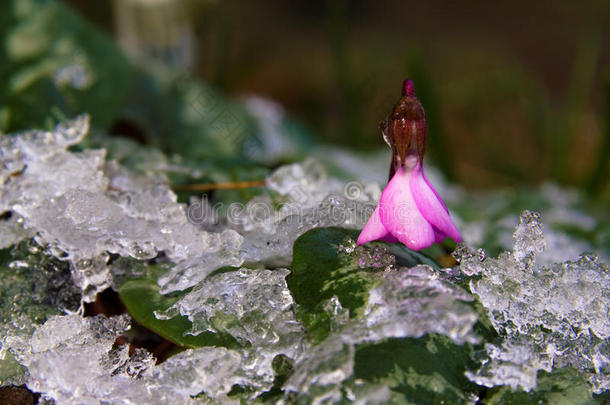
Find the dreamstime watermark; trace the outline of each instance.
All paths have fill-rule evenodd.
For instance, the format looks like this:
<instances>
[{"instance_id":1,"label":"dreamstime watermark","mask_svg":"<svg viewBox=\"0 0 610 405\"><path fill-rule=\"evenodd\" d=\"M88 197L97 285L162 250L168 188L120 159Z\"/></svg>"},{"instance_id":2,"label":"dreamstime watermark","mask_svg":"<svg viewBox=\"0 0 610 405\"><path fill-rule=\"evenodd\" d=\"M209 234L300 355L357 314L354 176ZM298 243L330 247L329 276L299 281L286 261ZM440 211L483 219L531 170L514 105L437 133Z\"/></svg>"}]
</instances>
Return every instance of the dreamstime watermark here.
<instances>
[{"instance_id":1,"label":"dreamstime watermark","mask_svg":"<svg viewBox=\"0 0 610 405\"><path fill-rule=\"evenodd\" d=\"M377 201L372 201L367 193L366 188L362 183L353 181L345 184L342 194L330 194L321 199L312 197L311 192L300 186L294 187L286 194L289 198L279 211L269 197L257 197L245 204L237 202L227 204L222 202L211 203L205 195L200 199L192 201L187 208L187 217L190 222L198 226L217 225L222 222L234 227L246 230L261 229L273 230L280 223L296 228L322 226L363 226L369 220L377 205ZM418 208L412 204L403 203L392 207L390 215L397 221L404 224L416 220L413 210ZM378 215L371 221L381 221Z\"/></svg>"},{"instance_id":2,"label":"dreamstime watermark","mask_svg":"<svg viewBox=\"0 0 610 405\"><path fill-rule=\"evenodd\" d=\"M196 225L218 225L221 220L227 224L247 230L252 229L271 229L276 225L280 223L298 228L319 224L325 226L336 226L352 224L365 224L377 205L373 203L347 199L342 196L330 194L313 207L289 202L284 205L281 210L276 210L271 202L266 200L255 200L245 204L237 202L227 204L220 202L211 205L206 196L194 201L187 207L187 217L190 222Z\"/></svg>"},{"instance_id":3,"label":"dreamstime watermark","mask_svg":"<svg viewBox=\"0 0 610 405\"><path fill-rule=\"evenodd\" d=\"M271 227L281 221L292 225L303 226L309 222L318 220L330 225L340 225L348 222L361 223L369 218L376 205L368 198L364 184L355 181L345 184L342 194L330 194L322 199L313 196L310 190L300 185L292 188L284 195L288 197L281 210L276 210L271 199L267 197L258 197L245 204L238 202L227 204L221 202L211 203L205 194L201 199L192 201L187 208L187 216L189 221L196 225L217 225L221 219L231 225L249 228L259 228Z\"/></svg>"}]
</instances>

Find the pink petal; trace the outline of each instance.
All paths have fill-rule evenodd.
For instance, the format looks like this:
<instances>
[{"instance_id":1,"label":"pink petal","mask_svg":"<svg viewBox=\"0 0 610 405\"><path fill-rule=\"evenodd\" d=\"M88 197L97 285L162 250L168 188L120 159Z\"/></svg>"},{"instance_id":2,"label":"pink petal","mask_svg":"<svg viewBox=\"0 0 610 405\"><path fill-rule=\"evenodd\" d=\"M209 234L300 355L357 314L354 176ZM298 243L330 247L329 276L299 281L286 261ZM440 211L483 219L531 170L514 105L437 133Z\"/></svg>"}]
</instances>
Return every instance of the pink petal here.
<instances>
[{"instance_id":1,"label":"pink petal","mask_svg":"<svg viewBox=\"0 0 610 405\"><path fill-rule=\"evenodd\" d=\"M438 194L427 178L424 173L423 167L419 170L421 170L421 175L423 178L426 184L434 194L437 200L439 201L446 212L449 213L449 212L445 204L439 196Z\"/></svg>"},{"instance_id":2,"label":"pink petal","mask_svg":"<svg viewBox=\"0 0 610 405\"><path fill-rule=\"evenodd\" d=\"M357 242L358 246L371 241L380 239L389 242L393 243L397 241L386 229L383 225L380 218L379 211L379 206L377 206L359 236Z\"/></svg>"},{"instance_id":3,"label":"pink petal","mask_svg":"<svg viewBox=\"0 0 610 405\"><path fill-rule=\"evenodd\" d=\"M448 236L441 232L440 232L433 226L435 237L435 243L440 244L444 242L444 241L447 237Z\"/></svg>"},{"instance_id":4,"label":"pink petal","mask_svg":"<svg viewBox=\"0 0 610 405\"><path fill-rule=\"evenodd\" d=\"M415 250L419 250L428 247L434 243L435 239L434 231L432 227L420 212L413 198L409 184L411 175L410 171L405 171L404 167L400 167L383 191L379 206L379 213L383 227L401 242L409 248Z\"/></svg>"},{"instance_id":5,"label":"pink petal","mask_svg":"<svg viewBox=\"0 0 610 405\"><path fill-rule=\"evenodd\" d=\"M418 164L414 169L410 181L410 188L415 202L420 212L429 223L432 224L437 234L437 241L444 235L451 238L457 242L461 242L461 236L457 228L451 219L445 205L439 197L437 193L424 176L422 167Z\"/></svg>"}]
</instances>

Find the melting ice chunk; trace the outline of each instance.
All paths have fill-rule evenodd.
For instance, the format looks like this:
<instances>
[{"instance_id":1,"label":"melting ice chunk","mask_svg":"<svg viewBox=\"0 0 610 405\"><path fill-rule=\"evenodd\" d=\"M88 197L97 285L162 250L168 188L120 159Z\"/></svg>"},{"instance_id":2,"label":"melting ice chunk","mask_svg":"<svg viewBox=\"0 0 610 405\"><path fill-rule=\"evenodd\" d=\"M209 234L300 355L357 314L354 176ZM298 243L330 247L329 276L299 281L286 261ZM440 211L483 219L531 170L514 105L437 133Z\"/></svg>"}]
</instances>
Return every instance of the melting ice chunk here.
<instances>
[{"instance_id":1,"label":"melting ice chunk","mask_svg":"<svg viewBox=\"0 0 610 405\"><path fill-rule=\"evenodd\" d=\"M506 384L530 390L536 386L536 374L539 369L547 371L569 365L582 373L588 379L597 394L610 387L610 355L607 350L610 334L610 320L608 316L610 309L610 274L607 265L600 263L596 257L582 256L576 260L545 266L536 265L535 254L544 250L544 240L539 215L525 210L514 234L515 242L513 252L502 253L498 258L476 259L476 255L466 249L461 252L459 257L468 274L478 274L483 277L471 280L471 289L484 306L493 325L504 340L501 345L487 345L489 359L477 373L470 373L469 377L477 383L489 386Z\"/></svg>"}]
</instances>

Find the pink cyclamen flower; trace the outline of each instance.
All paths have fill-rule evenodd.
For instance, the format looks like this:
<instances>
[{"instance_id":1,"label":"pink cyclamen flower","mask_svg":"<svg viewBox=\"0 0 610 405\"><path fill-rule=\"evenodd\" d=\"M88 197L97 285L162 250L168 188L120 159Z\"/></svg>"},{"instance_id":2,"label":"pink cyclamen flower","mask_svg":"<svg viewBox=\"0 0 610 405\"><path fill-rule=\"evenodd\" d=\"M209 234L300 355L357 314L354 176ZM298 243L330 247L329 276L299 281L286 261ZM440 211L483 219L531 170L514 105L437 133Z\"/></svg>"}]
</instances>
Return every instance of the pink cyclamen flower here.
<instances>
[{"instance_id":1,"label":"pink cyclamen flower","mask_svg":"<svg viewBox=\"0 0 610 405\"><path fill-rule=\"evenodd\" d=\"M391 115L381 125L384 138L392 150L392 161L390 169L390 180L383 192L379 203L358 238L358 245L378 239L390 242L401 242L409 248L415 250L425 249L435 243L441 243L447 236L457 242L461 242L461 235L453 222L445 205L424 175L423 160L427 127L423 108L415 96L412 81L408 78L403 85L403 96L394 108Z\"/></svg>"}]
</instances>

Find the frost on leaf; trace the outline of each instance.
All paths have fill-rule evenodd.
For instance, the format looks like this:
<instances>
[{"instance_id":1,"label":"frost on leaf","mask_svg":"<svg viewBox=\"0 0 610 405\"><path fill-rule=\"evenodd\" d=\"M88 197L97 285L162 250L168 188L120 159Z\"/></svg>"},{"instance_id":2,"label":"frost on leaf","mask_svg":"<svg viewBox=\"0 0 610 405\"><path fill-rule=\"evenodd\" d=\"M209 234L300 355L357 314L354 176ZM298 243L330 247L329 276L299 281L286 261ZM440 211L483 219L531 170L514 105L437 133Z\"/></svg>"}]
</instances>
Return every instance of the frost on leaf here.
<instances>
[{"instance_id":1,"label":"frost on leaf","mask_svg":"<svg viewBox=\"0 0 610 405\"><path fill-rule=\"evenodd\" d=\"M309 403L336 403L346 399L355 400L361 396L372 403L386 403L391 390L385 385L376 386L370 381L360 381L354 374L356 354L361 346L371 346L392 340L407 347L414 341L426 335L445 335L457 344L480 341L472 330L479 317L469 303L472 299L471 295L451 282L448 274L425 265L409 267L398 267L394 256L387 251L376 246L354 247L355 243L350 239L351 231L334 228L312 230L301 237L295 245L293 268L299 268L299 272L292 275L291 289L306 288L315 292L309 297L299 295L301 304L310 307L321 307L326 314L317 313L310 321L311 313L303 319L310 330L324 323L324 319L328 319L329 335L315 345L308 345L296 360L293 374L283 387L289 393L294 393ZM347 304L351 303L349 295L334 296L317 305L310 299L325 296L317 291L316 284L303 284L297 278L302 273L303 281L323 280L320 289L326 291L336 288L338 293L342 291L336 284L346 284L346 277L358 286L357 280L367 284L371 276L376 279L367 295L363 308L350 316L349 310L343 307L341 299ZM368 270L360 268L360 265L372 265ZM307 253L311 251L318 251L315 256ZM385 269L379 270L381 262ZM315 335L324 337L324 333Z\"/></svg>"},{"instance_id":2,"label":"frost on leaf","mask_svg":"<svg viewBox=\"0 0 610 405\"><path fill-rule=\"evenodd\" d=\"M346 341L338 334L327 339L320 345L310 347L296 363L294 372L284 386L285 391L306 395L310 398L312 403L337 403L342 399L341 384L353 375L355 350L353 343Z\"/></svg>"},{"instance_id":3,"label":"frost on leaf","mask_svg":"<svg viewBox=\"0 0 610 405\"><path fill-rule=\"evenodd\" d=\"M184 206L176 202L176 197L163 179L150 175L136 175L112 161L105 162L105 150L87 150L74 153L67 148L81 141L89 130L89 120L86 115L56 126L54 131L33 131L0 137L0 213L11 212L23 230L11 225L17 231L1 231L1 239L14 240L33 233L40 244L46 246L57 256L72 261L75 271L75 279L85 293L84 300L92 300L96 292L109 284L109 273L106 262L110 253L142 259L155 257L159 252L164 252L170 260L177 261L218 250L215 237L199 229L188 221ZM9 232L17 233L13 237Z\"/></svg>"},{"instance_id":4,"label":"frost on leaf","mask_svg":"<svg viewBox=\"0 0 610 405\"><path fill-rule=\"evenodd\" d=\"M77 315L51 317L44 325L37 328L31 337L13 337L7 341L18 361L28 369L26 383L29 388L42 394L43 398L52 398L58 404L77 403L81 404L124 403L159 405L170 403L175 404L198 404L192 397L200 395L212 400L226 396L234 385L250 386L253 390L270 388L273 378L273 369L266 374L252 364L256 360L245 351L241 352L220 347L209 347L181 352L155 367L155 359L143 349L137 349L134 354L129 355L127 346L115 346L115 339L129 328L129 321L126 316L107 318L102 316L83 318Z\"/></svg>"},{"instance_id":5,"label":"frost on leaf","mask_svg":"<svg viewBox=\"0 0 610 405\"><path fill-rule=\"evenodd\" d=\"M192 323L192 328L188 333L196 335L207 331L215 333L229 334L245 347L252 347L253 354L259 357L255 361L264 367L271 369L271 362L276 355L282 354L294 359L301 350L304 333L302 326L296 319L293 311L294 301L286 285L285 278L289 272L285 269L270 270L262 269L243 269L213 275L204 280L166 311L155 315L160 319L166 319L179 315L187 316Z\"/></svg>"},{"instance_id":6,"label":"frost on leaf","mask_svg":"<svg viewBox=\"0 0 610 405\"><path fill-rule=\"evenodd\" d=\"M380 194L379 186L373 184L357 185L357 193L351 193L342 182L328 177L324 168L313 159L309 159L302 164L294 164L280 167L266 179L267 187L278 195L282 206L279 210L271 213L270 220L261 221L250 215L250 221L240 226L249 226L251 231L243 233L246 239L244 245L245 259L249 261L262 261L278 266L288 265L291 259L293 242L302 234L310 229L319 227L338 226L349 228L359 228L364 225Z\"/></svg>"},{"instance_id":7,"label":"frost on leaf","mask_svg":"<svg viewBox=\"0 0 610 405\"><path fill-rule=\"evenodd\" d=\"M351 335L359 341L374 341L392 337L419 337L429 333L436 333L448 336L459 345L466 342L475 343L479 341L472 329L479 316L467 302L472 300L470 294L446 281L443 274L424 265L410 268L401 268L397 271L389 271L384 274L382 283L371 290L363 325L354 325Z\"/></svg>"},{"instance_id":8,"label":"frost on leaf","mask_svg":"<svg viewBox=\"0 0 610 405\"><path fill-rule=\"evenodd\" d=\"M233 230L225 230L219 233L214 233L204 234L206 239L206 244L210 251L200 256L196 256L182 261L173 267L170 271L159 278L158 282L161 287L161 293L166 294L175 291L181 291L196 285L202 281L215 270L227 266L240 266L244 260L241 253L240 247L243 242L243 237Z\"/></svg>"},{"instance_id":9,"label":"frost on leaf","mask_svg":"<svg viewBox=\"0 0 610 405\"><path fill-rule=\"evenodd\" d=\"M122 374L111 378L112 368L108 356L117 335L121 334L130 326L126 317L107 318L103 317L83 318L77 315L51 317L46 323L35 330L31 338L15 337L8 340L8 345L15 354L16 359L28 369L27 384L30 389L42 393L44 397L52 398L58 403L95 403L105 396L110 398L117 392L127 388L131 389L134 396L146 394L142 387L137 391L135 384L130 384L131 378Z\"/></svg>"},{"instance_id":10,"label":"frost on leaf","mask_svg":"<svg viewBox=\"0 0 610 405\"><path fill-rule=\"evenodd\" d=\"M342 182L328 177L324 168L314 160L310 159L301 164L294 164L280 167L266 179L267 187L274 195L281 207L277 211L270 196L255 197L243 207L235 210L231 209L223 224L227 226L219 235L212 234L208 236L210 248L203 254L192 257L178 264L159 280L162 294L182 290L194 286L219 267L228 266L236 267L249 262L257 262L270 267L284 267L290 264L294 241L301 235L312 228L332 226L340 226L348 228L361 228L369 217L380 195L379 186L370 184L362 185L362 189L358 188L356 193L350 193Z\"/></svg>"},{"instance_id":11,"label":"frost on leaf","mask_svg":"<svg viewBox=\"0 0 610 405\"><path fill-rule=\"evenodd\" d=\"M29 241L25 241L2 253L0 263L0 384L12 383L21 384L22 371L11 362L13 355L6 352L9 348L6 343L10 339L15 336L23 337L31 335L36 325L44 323L48 317L65 312L76 312L80 307L81 296L80 291L73 283L69 263L44 254L36 243Z\"/></svg>"},{"instance_id":12,"label":"frost on leaf","mask_svg":"<svg viewBox=\"0 0 610 405\"><path fill-rule=\"evenodd\" d=\"M388 403L391 389L382 384L378 385L355 378L354 371L358 346L386 342L392 338L416 338L435 333L448 336L457 344L479 341L472 329L478 315L466 302L471 299L466 292L442 280L442 275L426 266L417 266L412 268L391 269L383 273L381 284L372 289L363 318L349 318L335 296L329 300L325 308L332 318L333 333L317 345L307 347L295 363L295 371L283 387L289 393L298 393L299 398L306 398L309 403L340 403L343 398L355 401L360 399L368 403ZM405 348L409 345L405 340Z\"/></svg>"},{"instance_id":13,"label":"frost on leaf","mask_svg":"<svg viewBox=\"0 0 610 405\"><path fill-rule=\"evenodd\" d=\"M539 370L550 371L570 365L587 378L596 394L610 388L610 358L609 354L610 322L608 315L610 308L610 274L607 265L601 263L594 257L584 255L575 261L569 261L542 267L536 263L536 254L545 248L540 219L537 213L523 211L520 224L514 234L515 242L513 252L502 253L498 258L477 259L477 255L461 251L461 266L467 268L470 274L477 274L481 278L471 280L471 289L484 306L493 325L503 339L500 344L486 344L488 357L478 372L469 374L470 378L478 384L490 386L507 384L515 388L520 387L528 391L536 387L536 377Z\"/></svg>"},{"instance_id":14,"label":"frost on leaf","mask_svg":"<svg viewBox=\"0 0 610 405\"><path fill-rule=\"evenodd\" d=\"M174 399L179 398L187 399L202 393L208 398L215 399L227 395L235 384L253 389L253 397L260 390L269 389L273 380L273 370L269 369L266 373L262 373L260 368L254 367L254 364L249 364L249 360L245 353L220 347L205 347L194 350L188 350L173 356L165 362L153 369L150 379L146 381L158 392L165 393L166 400L173 403Z\"/></svg>"}]
</instances>

